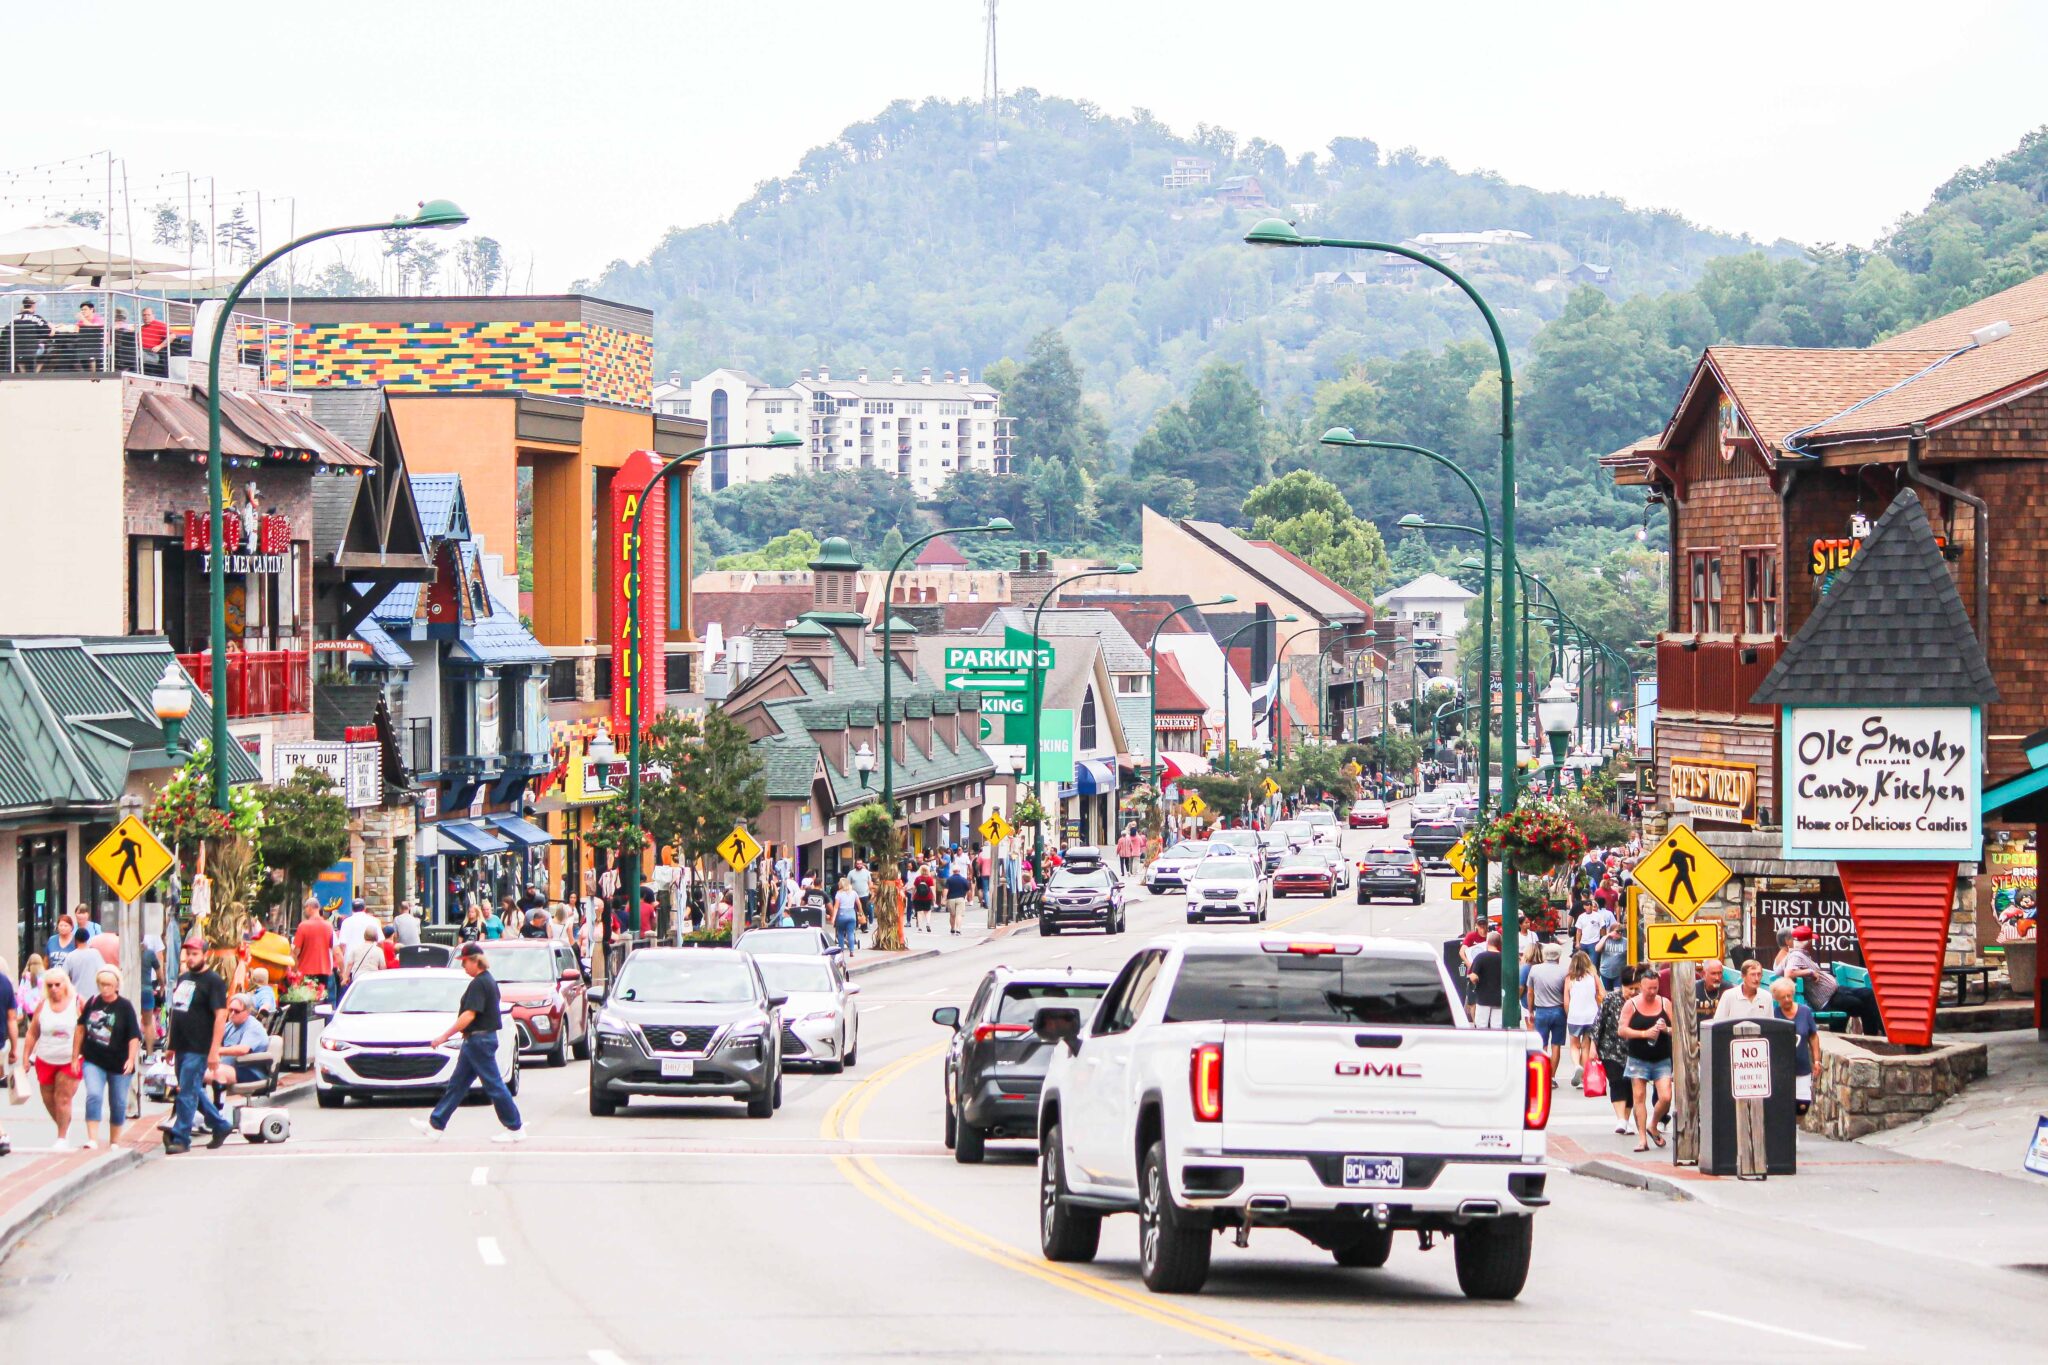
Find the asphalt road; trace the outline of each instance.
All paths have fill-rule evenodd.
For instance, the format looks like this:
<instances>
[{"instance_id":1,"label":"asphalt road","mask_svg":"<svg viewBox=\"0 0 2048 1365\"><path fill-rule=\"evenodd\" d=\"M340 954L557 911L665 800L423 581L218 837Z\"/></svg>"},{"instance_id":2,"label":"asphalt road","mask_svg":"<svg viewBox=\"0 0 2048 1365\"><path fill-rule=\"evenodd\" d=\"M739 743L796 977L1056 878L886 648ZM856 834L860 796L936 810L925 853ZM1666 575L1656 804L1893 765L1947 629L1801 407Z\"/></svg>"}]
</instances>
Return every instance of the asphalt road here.
<instances>
[{"instance_id":1,"label":"asphalt road","mask_svg":"<svg viewBox=\"0 0 2048 1365\"><path fill-rule=\"evenodd\" d=\"M737 1104L634 1106L609 1121L587 1115L582 1067L527 1071L521 1101L533 1134L518 1148L494 1146L488 1109L464 1109L440 1145L417 1139L405 1107L295 1108L292 1142L153 1161L94 1190L0 1263L0 1357L31 1362L84 1352L109 1361L505 1362L1124 1361L1150 1360L1427 1361L1792 1358L2038 1360L2048 1318L2038 1279L1905 1249L1880 1250L1848 1229L1763 1227L1708 1204L1673 1201L1558 1172L1527 1291L1517 1304L1472 1305L1459 1295L1447 1246L1425 1254L1404 1238L1385 1270L1344 1270L1291 1233L1261 1231L1246 1251L1219 1246L1207 1291L1190 1299L1151 1296L1136 1279L1134 1219L1110 1219L1095 1265L1051 1266L1036 1254L1034 1172L1029 1144L994 1143L984 1166L958 1166L941 1145L938 1004L964 1004L981 973L996 962L1113 966L1151 933L1183 929L1180 900L1138 898L1126 937L1023 935L866 977L860 1067L844 1076L789 1076L785 1106L772 1121L748 1121ZM1446 937L1457 920L1441 876L1427 906L1356 907L1350 898L1277 902L1273 919L1310 929ZM1607 1123L1605 1102L1560 1098L1558 1132ZM1382 836L1349 835L1354 850Z\"/></svg>"}]
</instances>

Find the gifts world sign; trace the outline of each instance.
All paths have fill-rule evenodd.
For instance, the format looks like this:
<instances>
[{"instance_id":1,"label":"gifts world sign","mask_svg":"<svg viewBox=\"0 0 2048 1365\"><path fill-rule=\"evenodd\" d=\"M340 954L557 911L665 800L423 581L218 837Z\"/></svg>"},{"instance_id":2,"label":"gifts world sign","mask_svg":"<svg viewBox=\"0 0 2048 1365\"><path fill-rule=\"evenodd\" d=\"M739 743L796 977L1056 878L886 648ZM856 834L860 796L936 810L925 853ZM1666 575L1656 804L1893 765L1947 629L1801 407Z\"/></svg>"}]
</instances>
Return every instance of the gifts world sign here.
<instances>
[{"instance_id":1,"label":"gifts world sign","mask_svg":"<svg viewBox=\"0 0 2048 1365\"><path fill-rule=\"evenodd\" d=\"M1971 706L1923 707L1786 707L1783 734L1784 842L1787 859L1973 861L1981 857L1981 711Z\"/></svg>"}]
</instances>

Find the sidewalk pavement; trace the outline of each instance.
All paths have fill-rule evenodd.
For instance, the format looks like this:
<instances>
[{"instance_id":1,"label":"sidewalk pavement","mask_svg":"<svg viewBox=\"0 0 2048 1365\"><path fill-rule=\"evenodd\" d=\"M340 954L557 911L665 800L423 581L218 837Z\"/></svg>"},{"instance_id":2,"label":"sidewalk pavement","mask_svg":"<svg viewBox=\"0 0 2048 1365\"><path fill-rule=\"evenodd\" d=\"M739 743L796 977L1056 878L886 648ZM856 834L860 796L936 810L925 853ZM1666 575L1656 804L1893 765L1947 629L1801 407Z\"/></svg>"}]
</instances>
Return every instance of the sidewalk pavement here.
<instances>
[{"instance_id":1,"label":"sidewalk pavement","mask_svg":"<svg viewBox=\"0 0 2048 1365\"><path fill-rule=\"evenodd\" d=\"M1641 1188L1666 1197L1688 1199L1759 1221L1758 1235L1787 1235L1804 1239L1831 1232L1864 1241L2000 1268L2048 1263L2048 1180L2025 1175L2017 1179L1964 1164L1891 1150L1863 1141L1845 1143L1802 1131L1798 1134L1798 1174L1755 1181L1710 1176L1673 1164L1670 1146L1636 1154L1634 1133L1616 1135L1614 1112L1607 1098L1589 1099L1561 1082L1548 1131L1551 1157L1577 1174ZM1954 1102L1928 1125L1937 1130ZM2015 1170L2025 1142L2012 1150ZM1775 1232L1762 1224L1786 1224Z\"/></svg>"},{"instance_id":2,"label":"sidewalk pavement","mask_svg":"<svg viewBox=\"0 0 2048 1365\"><path fill-rule=\"evenodd\" d=\"M1938 1036L1937 1042L1977 1041L1987 1045L1989 1074L1921 1121L1861 1138L1860 1143L1897 1156L1946 1161L2037 1185L2048 1186L2048 1179L2026 1172L2021 1164L2041 1116L2048 1115L2048 1048L2031 1028L2009 1031Z\"/></svg>"}]
</instances>

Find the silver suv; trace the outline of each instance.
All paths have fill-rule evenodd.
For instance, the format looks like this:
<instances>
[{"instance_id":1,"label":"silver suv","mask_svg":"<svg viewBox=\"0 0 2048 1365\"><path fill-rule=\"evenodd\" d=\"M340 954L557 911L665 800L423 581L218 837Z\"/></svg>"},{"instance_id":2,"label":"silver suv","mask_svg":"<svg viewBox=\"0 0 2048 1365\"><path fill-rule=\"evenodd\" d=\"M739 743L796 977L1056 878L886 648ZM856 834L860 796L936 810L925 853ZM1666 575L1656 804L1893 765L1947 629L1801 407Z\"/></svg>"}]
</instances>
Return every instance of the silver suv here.
<instances>
[{"instance_id":1,"label":"silver suv","mask_svg":"<svg viewBox=\"0 0 2048 1365\"><path fill-rule=\"evenodd\" d=\"M786 1028L779 1013L787 998L770 992L752 955L729 948L650 948L631 953L606 991L590 993L596 1013L589 1090L589 1113L609 1117L634 1094L679 1099L721 1096L744 1100L750 1118L770 1118L782 1102L782 1054Z\"/></svg>"}]
</instances>

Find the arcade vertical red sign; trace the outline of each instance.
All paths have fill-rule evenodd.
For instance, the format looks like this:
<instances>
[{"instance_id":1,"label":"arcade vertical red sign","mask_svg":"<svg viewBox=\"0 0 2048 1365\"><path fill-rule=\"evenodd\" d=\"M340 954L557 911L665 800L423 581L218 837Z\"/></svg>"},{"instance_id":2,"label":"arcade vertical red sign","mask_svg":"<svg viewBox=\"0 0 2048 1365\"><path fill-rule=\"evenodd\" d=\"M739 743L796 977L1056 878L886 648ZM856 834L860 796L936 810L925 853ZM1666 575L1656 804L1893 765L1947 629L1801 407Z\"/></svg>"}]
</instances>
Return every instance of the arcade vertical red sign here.
<instances>
[{"instance_id":1,"label":"arcade vertical red sign","mask_svg":"<svg viewBox=\"0 0 2048 1365\"><path fill-rule=\"evenodd\" d=\"M610 518L605 542L611 558L613 639L612 730L623 745L628 734L629 712L634 691L641 688L638 707L643 736L662 703L665 687L665 656L667 589L666 555L666 491L656 487L649 495L649 505L641 513L637 545L633 522L643 492L662 464L650 451L638 450L615 472L612 487ZM638 592L643 653L637 658L631 647L629 595Z\"/></svg>"}]
</instances>

